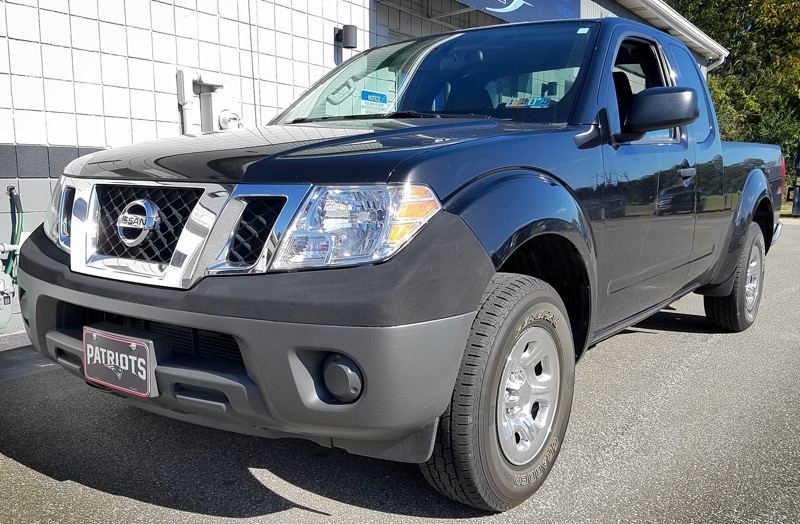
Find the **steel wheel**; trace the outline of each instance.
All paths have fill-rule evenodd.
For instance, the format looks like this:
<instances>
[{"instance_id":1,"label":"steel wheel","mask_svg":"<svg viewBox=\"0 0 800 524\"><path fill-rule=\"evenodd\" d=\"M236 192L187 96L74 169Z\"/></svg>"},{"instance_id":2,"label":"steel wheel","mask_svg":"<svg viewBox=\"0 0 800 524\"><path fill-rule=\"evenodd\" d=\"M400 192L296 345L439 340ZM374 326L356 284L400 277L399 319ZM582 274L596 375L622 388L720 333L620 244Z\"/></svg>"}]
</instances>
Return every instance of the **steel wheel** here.
<instances>
[{"instance_id":1,"label":"steel wheel","mask_svg":"<svg viewBox=\"0 0 800 524\"><path fill-rule=\"evenodd\" d=\"M523 332L516 342L504 366L497 403L497 432L501 448L508 461L515 465L523 465L529 463L541 450L551 430L555 412L557 408L560 385L559 357L556 343L548 331L539 327L532 327Z\"/></svg>"},{"instance_id":2,"label":"steel wheel","mask_svg":"<svg viewBox=\"0 0 800 524\"><path fill-rule=\"evenodd\" d=\"M760 245L754 243L751 249L750 254L745 283L745 303L748 320L754 320L753 312L758 302L760 291L760 280L762 272L762 253Z\"/></svg>"}]
</instances>

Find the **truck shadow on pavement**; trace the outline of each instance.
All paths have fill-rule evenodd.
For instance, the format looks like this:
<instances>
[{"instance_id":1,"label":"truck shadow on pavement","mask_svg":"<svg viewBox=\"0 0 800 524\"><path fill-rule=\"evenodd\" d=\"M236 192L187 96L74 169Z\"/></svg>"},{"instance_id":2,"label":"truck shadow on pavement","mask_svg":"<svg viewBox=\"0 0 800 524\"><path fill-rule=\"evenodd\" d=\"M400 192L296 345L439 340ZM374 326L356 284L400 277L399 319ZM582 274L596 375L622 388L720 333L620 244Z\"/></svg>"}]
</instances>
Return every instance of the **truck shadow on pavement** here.
<instances>
[{"instance_id":1,"label":"truck shadow on pavement","mask_svg":"<svg viewBox=\"0 0 800 524\"><path fill-rule=\"evenodd\" d=\"M88 387L60 369L0 382L0 454L57 481L71 481L99 491L163 507L205 515L236 518L255 517L297 508L324 517L330 514L311 506L330 507L329 501L321 500L313 494L345 504L389 513L440 518L461 518L486 515L440 496L428 486L415 465L394 463L360 457L300 440L271 440L234 434L183 423L134 408L119 399ZM21 480L8 479L0 484L4 493L24 485Z\"/></svg>"},{"instance_id":2,"label":"truck shadow on pavement","mask_svg":"<svg viewBox=\"0 0 800 524\"><path fill-rule=\"evenodd\" d=\"M654 315L640 322L634 326L635 328L656 330L661 331L680 332L706 334L715 334L724 333L725 331L712 325L705 316L678 312L675 308L667 307Z\"/></svg>"}]
</instances>

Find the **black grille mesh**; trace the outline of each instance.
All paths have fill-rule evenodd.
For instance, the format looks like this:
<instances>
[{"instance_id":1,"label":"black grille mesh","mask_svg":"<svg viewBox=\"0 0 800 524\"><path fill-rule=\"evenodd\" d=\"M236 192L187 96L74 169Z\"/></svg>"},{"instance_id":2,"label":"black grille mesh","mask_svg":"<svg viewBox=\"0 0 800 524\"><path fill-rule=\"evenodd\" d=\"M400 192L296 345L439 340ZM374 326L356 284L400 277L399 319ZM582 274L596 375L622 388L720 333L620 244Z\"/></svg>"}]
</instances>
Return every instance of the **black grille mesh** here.
<instances>
[{"instance_id":1,"label":"black grille mesh","mask_svg":"<svg viewBox=\"0 0 800 524\"><path fill-rule=\"evenodd\" d=\"M183 358L222 360L240 364L244 364L238 342L231 335L217 332L174 325L153 321L146 321L141 319L113 314L105 314L103 320L130 328L145 330L151 333L165 336L169 338L173 358Z\"/></svg>"},{"instance_id":2,"label":"black grille mesh","mask_svg":"<svg viewBox=\"0 0 800 524\"><path fill-rule=\"evenodd\" d=\"M100 215L98 237L98 254L158 263L168 263L171 259L183 228L194 207L202 195L202 190L178 188L98 185L97 192L100 208ZM116 223L119 216L128 204L139 199L148 199L160 209L161 220L157 227L140 245L131 247L125 245L118 235Z\"/></svg>"},{"instance_id":3,"label":"black grille mesh","mask_svg":"<svg viewBox=\"0 0 800 524\"><path fill-rule=\"evenodd\" d=\"M285 197L263 197L249 200L234 233L233 240L227 258L229 263L248 266L256 263L269 237L275 223L286 201Z\"/></svg>"}]
</instances>

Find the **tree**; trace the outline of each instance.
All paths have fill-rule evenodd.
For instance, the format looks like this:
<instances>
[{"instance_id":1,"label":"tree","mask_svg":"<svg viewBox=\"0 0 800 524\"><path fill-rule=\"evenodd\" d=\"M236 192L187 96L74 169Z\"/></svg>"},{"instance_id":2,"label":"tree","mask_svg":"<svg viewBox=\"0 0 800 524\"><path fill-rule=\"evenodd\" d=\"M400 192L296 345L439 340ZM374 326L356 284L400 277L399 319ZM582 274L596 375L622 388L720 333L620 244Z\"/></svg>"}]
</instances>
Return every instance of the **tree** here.
<instances>
[{"instance_id":1,"label":"tree","mask_svg":"<svg viewBox=\"0 0 800 524\"><path fill-rule=\"evenodd\" d=\"M774 143L780 145L787 160L787 178L794 180L794 163L800 132L800 3L796 0L666 0L671 6L730 51L727 61L709 74L708 83L717 111L722 138L728 140Z\"/></svg>"}]
</instances>

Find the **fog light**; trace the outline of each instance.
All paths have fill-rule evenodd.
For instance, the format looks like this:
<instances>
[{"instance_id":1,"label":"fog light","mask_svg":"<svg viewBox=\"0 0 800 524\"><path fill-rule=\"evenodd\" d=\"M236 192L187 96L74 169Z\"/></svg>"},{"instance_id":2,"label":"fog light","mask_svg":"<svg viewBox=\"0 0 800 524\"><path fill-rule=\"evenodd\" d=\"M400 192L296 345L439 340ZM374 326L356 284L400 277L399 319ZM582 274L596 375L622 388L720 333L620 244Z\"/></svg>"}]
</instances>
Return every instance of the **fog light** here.
<instances>
[{"instance_id":1,"label":"fog light","mask_svg":"<svg viewBox=\"0 0 800 524\"><path fill-rule=\"evenodd\" d=\"M323 372L325 385L334 398L342 402L349 403L353 402L358 399L362 392L363 386L361 371L356 363L350 358L340 354L330 354L323 363Z\"/></svg>"}]
</instances>

